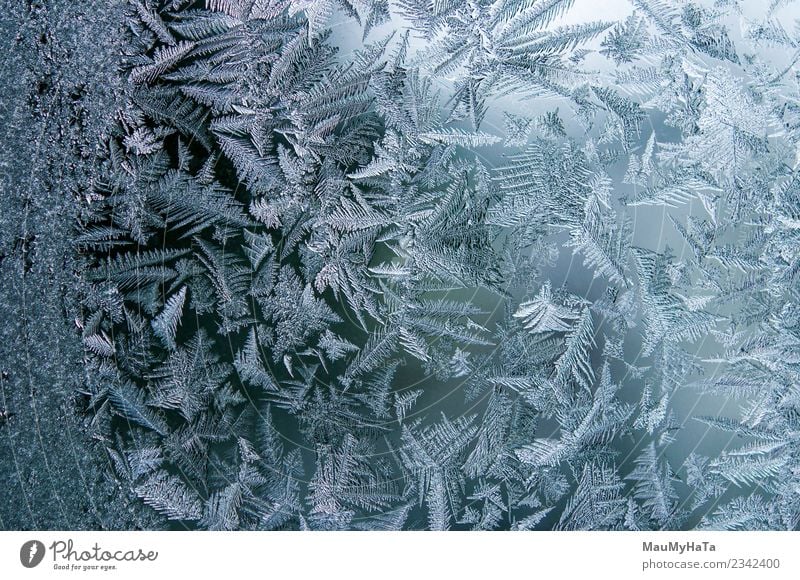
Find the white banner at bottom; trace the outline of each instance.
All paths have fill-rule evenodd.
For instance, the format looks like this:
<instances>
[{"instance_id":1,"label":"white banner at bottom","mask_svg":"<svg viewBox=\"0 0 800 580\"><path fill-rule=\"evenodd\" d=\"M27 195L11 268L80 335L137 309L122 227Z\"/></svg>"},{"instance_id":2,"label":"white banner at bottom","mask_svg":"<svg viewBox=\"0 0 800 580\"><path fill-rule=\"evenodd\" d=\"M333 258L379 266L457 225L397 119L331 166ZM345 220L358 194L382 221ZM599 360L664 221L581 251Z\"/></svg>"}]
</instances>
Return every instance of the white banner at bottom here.
<instances>
[{"instance_id":1,"label":"white banner at bottom","mask_svg":"<svg viewBox=\"0 0 800 580\"><path fill-rule=\"evenodd\" d=\"M385 532L27 532L0 532L0 574L2 578L134 579L175 577L188 578L191 573L206 578L332 577L352 580L382 578L443 578L456 580L478 578L547 578L552 577L620 579L635 578L724 578L728 580L760 578L800 578L800 534L792 532Z\"/></svg>"}]
</instances>

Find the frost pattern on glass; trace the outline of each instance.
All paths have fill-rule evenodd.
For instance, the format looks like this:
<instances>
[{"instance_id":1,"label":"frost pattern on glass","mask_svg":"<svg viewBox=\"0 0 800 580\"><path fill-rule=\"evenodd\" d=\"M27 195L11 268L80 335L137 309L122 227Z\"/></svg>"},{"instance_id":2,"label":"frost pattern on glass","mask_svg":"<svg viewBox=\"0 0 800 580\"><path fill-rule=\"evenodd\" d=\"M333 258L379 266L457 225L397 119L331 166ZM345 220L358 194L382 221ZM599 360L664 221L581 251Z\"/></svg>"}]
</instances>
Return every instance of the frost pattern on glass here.
<instances>
[{"instance_id":1,"label":"frost pattern on glass","mask_svg":"<svg viewBox=\"0 0 800 580\"><path fill-rule=\"evenodd\" d=\"M534 530L797 529L800 524L800 72L800 8L791 0L755 7L743 0L611 2L607 11L581 0L418 1L414 0L134 0L124 13L118 104L90 155L91 177L76 185L77 217L71 245L82 284L72 323L82 347L80 400L88 454L104 457L101 473L125 499L129 515L117 515L111 527L234 529L411 529ZM2 430L14 428L4 408Z\"/></svg>"}]
</instances>

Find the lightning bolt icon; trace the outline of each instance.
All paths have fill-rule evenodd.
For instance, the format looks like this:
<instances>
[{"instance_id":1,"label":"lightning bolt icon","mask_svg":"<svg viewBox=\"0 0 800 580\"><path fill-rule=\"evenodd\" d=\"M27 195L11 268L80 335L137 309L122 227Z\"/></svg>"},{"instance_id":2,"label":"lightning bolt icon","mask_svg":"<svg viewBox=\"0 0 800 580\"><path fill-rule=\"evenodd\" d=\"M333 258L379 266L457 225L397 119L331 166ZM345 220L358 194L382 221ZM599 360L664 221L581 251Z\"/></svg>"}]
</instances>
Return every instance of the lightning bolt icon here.
<instances>
[{"instance_id":1,"label":"lightning bolt icon","mask_svg":"<svg viewBox=\"0 0 800 580\"><path fill-rule=\"evenodd\" d=\"M34 542L34 543L31 544L29 552L29 558L28 563L31 563L33 560L38 551L38 544Z\"/></svg>"}]
</instances>

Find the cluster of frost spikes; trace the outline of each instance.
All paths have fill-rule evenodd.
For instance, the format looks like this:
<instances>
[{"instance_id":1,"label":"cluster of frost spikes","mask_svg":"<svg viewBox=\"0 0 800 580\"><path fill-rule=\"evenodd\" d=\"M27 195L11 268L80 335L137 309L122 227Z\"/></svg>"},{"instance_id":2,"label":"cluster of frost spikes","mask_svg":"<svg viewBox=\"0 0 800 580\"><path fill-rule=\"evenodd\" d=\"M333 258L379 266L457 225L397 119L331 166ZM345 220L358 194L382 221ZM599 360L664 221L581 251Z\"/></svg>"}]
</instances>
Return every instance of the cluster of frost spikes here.
<instances>
[{"instance_id":1,"label":"cluster of frost spikes","mask_svg":"<svg viewBox=\"0 0 800 580\"><path fill-rule=\"evenodd\" d=\"M160 525L210 529L738 529L795 529L799 522L800 332L800 181L797 170L800 111L795 63L800 37L777 17L792 12L792 2L773 2L770 11L753 18L742 1L701 3L636 0L619 21L581 21L591 3L568 0L476 0L471 2L212 0L197 2L132 0L129 11L128 100L102 158L102 175L86 193L77 247L93 263L83 274L92 284L80 325L93 381L83 393L115 478L137 508L154 510ZM350 55L338 50L335 29L360 30L365 42ZM736 412L722 416L697 414L720 394Z\"/></svg>"}]
</instances>

